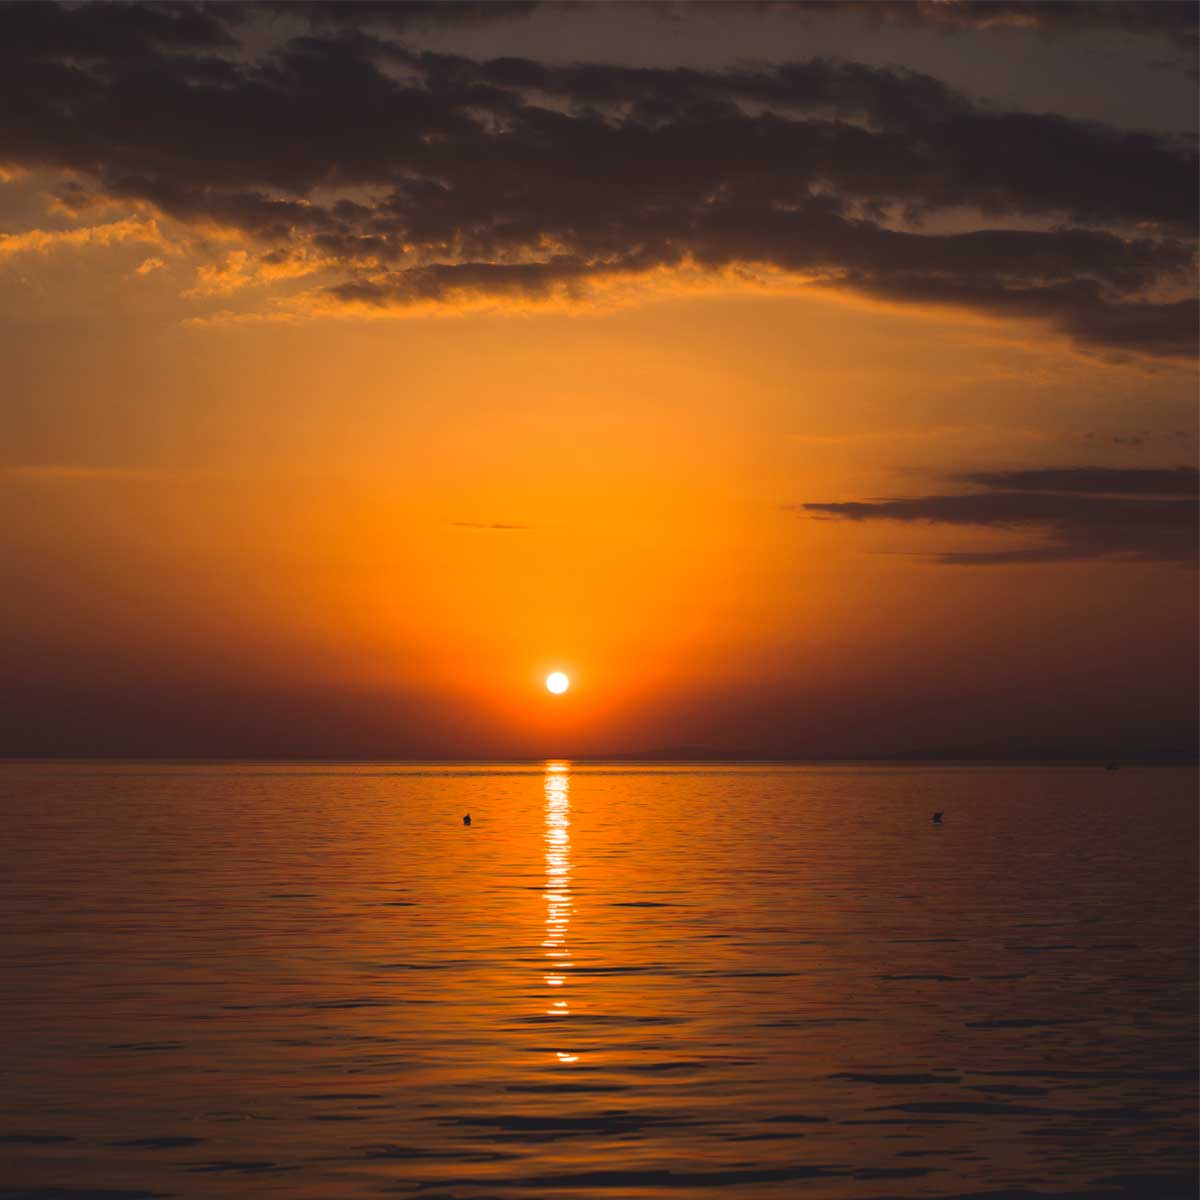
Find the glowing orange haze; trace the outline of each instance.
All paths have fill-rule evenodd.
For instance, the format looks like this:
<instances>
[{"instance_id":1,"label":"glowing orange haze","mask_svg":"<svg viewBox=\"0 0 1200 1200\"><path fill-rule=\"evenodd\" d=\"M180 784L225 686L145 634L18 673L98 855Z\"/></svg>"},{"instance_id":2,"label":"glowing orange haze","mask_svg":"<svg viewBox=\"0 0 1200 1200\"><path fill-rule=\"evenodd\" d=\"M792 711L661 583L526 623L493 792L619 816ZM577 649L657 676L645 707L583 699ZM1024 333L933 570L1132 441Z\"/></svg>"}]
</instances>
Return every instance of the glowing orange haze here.
<instances>
[{"instance_id":1,"label":"glowing orange haze","mask_svg":"<svg viewBox=\"0 0 1200 1200\"><path fill-rule=\"evenodd\" d=\"M135 296L122 289L102 338L73 332L66 357L34 334L8 342L15 377L36 397L17 457L39 465L7 471L4 550L25 583L10 612L21 691L11 702L18 733L54 724L68 753L581 754L693 743L728 749L848 754L985 743L1146 739L1186 721L1194 577L1177 566L1070 564L1041 568L953 568L932 563L922 552L1029 542L1030 535L933 526L849 525L797 515L789 504L936 491L950 474L998 466L1118 461L1121 449L1086 435L1126 429L1130 395L1168 427L1185 422L1185 368L1106 364L1012 327L800 297L686 297L608 312L189 328L150 319L178 316L177 284L152 271ZM541 683L552 668L571 675L571 692L552 697ZM57 750L31 734L20 749Z\"/></svg>"}]
</instances>

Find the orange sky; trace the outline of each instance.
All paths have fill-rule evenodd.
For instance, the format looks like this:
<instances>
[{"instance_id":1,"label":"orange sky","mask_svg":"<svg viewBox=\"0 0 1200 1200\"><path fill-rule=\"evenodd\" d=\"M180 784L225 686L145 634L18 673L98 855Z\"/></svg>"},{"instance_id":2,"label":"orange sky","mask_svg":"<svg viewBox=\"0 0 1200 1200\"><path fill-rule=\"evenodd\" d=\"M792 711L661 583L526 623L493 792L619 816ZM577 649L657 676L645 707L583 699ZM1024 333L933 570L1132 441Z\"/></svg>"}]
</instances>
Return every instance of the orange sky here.
<instances>
[{"instance_id":1,"label":"orange sky","mask_svg":"<svg viewBox=\"0 0 1200 1200\"><path fill-rule=\"evenodd\" d=\"M98 170L0 146L12 166L0 192L0 349L6 369L0 537L14 584L6 590L5 754L572 756L686 745L734 752L838 756L941 752L1187 753L1194 744L1196 574L1177 534L1148 524L1147 547L1123 534L1026 518L1000 527L943 520L839 519L802 506L979 492L969 473L1066 468L1162 469L1196 464L1195 365L1184 356L1095 341L1041 316L836 288L770 265L706 269L693 262L625 275L603 272L544 295L485 290L397 308L331 303L317 287L331 263L267 262L263 235L115 194L68 212L54 197L69 183L95 188ZM1058 545L1068 548L1053 560L949 564L938 557ZM941 217L945 227L1033 228L1028 214L972 216L969 207ZM571 692L550 698L541 684L551 668L571 674ZM1190 294L1176 278L1158 299Z\"/></svg>"}]
</instances>

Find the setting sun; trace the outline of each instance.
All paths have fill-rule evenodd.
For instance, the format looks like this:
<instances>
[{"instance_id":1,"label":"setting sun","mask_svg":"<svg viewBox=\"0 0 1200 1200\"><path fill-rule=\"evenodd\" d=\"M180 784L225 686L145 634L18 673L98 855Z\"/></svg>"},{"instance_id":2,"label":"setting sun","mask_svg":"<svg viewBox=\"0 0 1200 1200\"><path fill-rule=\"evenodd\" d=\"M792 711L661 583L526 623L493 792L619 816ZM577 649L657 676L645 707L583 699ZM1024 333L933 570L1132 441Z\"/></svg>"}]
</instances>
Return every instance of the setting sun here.
<instances>
[{"instance_id":1,"label":"setting sun","mask_svg":"<svg viewBox=\"0 0 1200 1200\"><path fill-rule=\"evenodd\" d=\"M1200 1198L1194 1125L1200 1053L1200 237L1200 0L865 0L633 3L0 0L0 562L0 912L0 1063L0 1197L456 1197L839 1200Z\"/></svg>"}]
</instances>

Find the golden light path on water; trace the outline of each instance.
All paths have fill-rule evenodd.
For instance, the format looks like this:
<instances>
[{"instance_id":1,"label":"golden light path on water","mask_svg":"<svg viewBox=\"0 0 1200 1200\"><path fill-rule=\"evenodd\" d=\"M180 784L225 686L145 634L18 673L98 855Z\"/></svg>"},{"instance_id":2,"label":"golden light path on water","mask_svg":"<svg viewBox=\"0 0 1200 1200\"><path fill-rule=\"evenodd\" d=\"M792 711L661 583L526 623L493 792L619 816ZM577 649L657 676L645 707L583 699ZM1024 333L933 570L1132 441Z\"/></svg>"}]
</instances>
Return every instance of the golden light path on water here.
<instances>
[{"instance_id":1,"label":"golden light path on water","mask_svg":"<svg viewBox=\"0 0 1200 1200\"><path fill-rule=\"evenodd\" d=\"M546 906L544 952L548 962L544 981L549 989L547 1016L566 1018L570 1016L570 1006L566 986L568 979L567 971L573 966L567 941L572 904L570 866L570 842L569 765L563 762L551 762L547 764L544 784L545 806L545 852L546 878L544 895ZM577 1062L579 1056L564 1048L556 1051L557 1061L568 1064Z\"/></svg>"},{"instance_id":2,"label":"golden light path on water","mask_svg":"<svg viewBox=\"0 0 1200 1200\"><path fill-rule=\"evenodd\" d=\"M20 965L0 990L0 1197L171 1196L178 1200L380 1200L487 1200L928 1200L936 1194L1147 1200L1195 1196L1198 784L1195 768L967 767L603 764L540 761L537 765L0 763L0 960Z\"/></svg>"}]
</instances>

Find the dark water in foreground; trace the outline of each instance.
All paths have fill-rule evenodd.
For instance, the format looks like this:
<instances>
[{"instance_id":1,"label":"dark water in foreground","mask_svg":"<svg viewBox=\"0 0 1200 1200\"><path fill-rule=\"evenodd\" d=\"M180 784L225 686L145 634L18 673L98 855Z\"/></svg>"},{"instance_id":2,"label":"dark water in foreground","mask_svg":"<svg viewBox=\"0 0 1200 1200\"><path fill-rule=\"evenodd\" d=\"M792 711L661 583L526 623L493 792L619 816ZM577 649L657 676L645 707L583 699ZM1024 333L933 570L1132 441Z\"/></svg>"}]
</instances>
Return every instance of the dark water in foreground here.
<instances>
[{"instance_id":1,"label":"dark water in foreground","mask_svg":"<svg viewBox=\"0 0 1200 1200\"><path fill-rule=\"evenodd\" d=\"M904 1197L991 1193L1192 1197L1196 1181L1197 869L1196 772L1190 769L998 768L117 766L24 764L0 767L0 983L0 1197L72 1197L507 1198Z\"/></svg>"}]
</instances>

